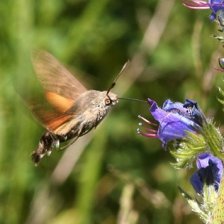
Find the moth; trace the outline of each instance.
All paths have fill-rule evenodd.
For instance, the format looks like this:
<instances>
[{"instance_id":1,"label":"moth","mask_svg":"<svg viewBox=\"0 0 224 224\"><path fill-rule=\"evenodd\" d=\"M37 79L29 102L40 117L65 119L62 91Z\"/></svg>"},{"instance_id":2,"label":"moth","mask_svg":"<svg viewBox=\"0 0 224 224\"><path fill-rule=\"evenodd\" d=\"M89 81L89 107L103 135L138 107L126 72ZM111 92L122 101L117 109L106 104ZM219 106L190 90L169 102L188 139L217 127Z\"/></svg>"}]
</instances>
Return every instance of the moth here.
<instances>
[{"instance_id":1,"label":"moth","mask_svg":"<svg viewBox=\"0 0 224 224\"><path fill-rule=\"evenodd\" d=\"M108 113L112 107L118 103L118 96L110 91L115 86L115 80L107 91L87 90L81 82L74 76L49 53L44 51L40 51L35 53L32 60L34 69L38 79L43 88L46 102L48 106L40 106L33 104L30 108L39 120L46 130L40 139L37 148L32 154L32 159L35 164L38 164L41 159L47 154L49 155L55 148L60 148L62 143L72 144L74 142L80 137L86 134L98 125Z\"/></svg>"}]
</instances>

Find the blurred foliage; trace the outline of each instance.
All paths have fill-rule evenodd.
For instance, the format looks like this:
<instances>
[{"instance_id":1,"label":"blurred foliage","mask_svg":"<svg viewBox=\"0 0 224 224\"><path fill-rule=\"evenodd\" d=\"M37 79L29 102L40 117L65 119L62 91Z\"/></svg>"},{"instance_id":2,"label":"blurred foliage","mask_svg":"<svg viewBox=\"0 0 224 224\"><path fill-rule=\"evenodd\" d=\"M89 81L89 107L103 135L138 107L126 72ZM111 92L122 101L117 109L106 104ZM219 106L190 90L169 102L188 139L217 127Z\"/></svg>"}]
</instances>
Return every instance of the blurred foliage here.
<instances>
[{"instance_id":1,"label":"blurred foliage","mask_svg":"<svg viewBox=\"0 0 224 224\"><path fill-rule=\"evenodd\" d=\"M37 145L43 129L33 118L16 89L21 89L27 94L36 95L34 75L30 59L31 52L35 49L43 49L50 52L72 70L79 70L80 78L87 81L92 88L102 90L108 87L124 63L130 58L133 76L126 72L126 80L131 84L123 96L141 99L153 98L160 104L167 98L177 101L182 101L186 98L191 98L197 101L207 116L212 116L222 129L224 118L221 105L217 100L218 95L217 86L222 86L222 75L216 72L218 54L223 54L219 42L211 37L216 31L215 24L208 20L209 11L192 11L183 7L179 1L167 0L112 1L108 0L38 0L0 0L0 7L0 73L1 77L0 88L0 212L0 223L9 224L25 223L40 224L47 223L51 224L74 223L92 224L97 223L109 224L118 223L159 223L163 224L174 223L199 223L198 218L190 212L189 208L180 195L177 185L184 186L184 189L192 190L188 182L188 172L174 170L169 163L173 161L169 153L163 150L159 141L142 138L136 134L138 123L137 114L149 117L147 104L121 100L117 106L96 130L92 132L93 136L69 176L60 182L55 181L53 173L64 152L55 152L49 158L45 158L37 168L30 160L30 155ZM126 82L121 77L118 81L114 92L121 92ZM138 58L138 63L133 63L134 58ZM72 146L79 150L77 143ZM151 33L146 32L150 26ZM166 8L163 4L171 6ZM137 70L142 66L142 71Z\"/></svg>"}]
</instances>

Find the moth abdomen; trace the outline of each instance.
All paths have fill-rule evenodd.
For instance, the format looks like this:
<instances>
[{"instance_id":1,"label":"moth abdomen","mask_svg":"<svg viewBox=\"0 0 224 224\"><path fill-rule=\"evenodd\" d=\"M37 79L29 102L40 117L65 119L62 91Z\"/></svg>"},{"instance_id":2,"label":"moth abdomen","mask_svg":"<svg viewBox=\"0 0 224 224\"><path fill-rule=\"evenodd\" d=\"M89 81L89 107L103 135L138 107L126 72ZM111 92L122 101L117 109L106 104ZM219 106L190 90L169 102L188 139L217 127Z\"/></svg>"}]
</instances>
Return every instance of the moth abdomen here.
<instances>
[{"instance_id":1,"label":"moth abdomen","mask_svg":"<svg viewBox=\"0 0 224 224\"><path fill-rule=\"evenodd\" d=\"M78 134L78 130L72 129L66 134L62 135L60 135L54 134L50 132L47 132L40 138L38 146L36 150L34 151L33 152L31 156L32 160L35 164L38 164L43 157L47 154L50 155L53 150L55 149L59 149L61 145L61 143L63 143L73 139L74 140L76 140L79 135Z\"/></svg>"},{"instance_id":2,"label":"moth abdomen","mask_svg":"<svg viewBox=\"0 0 224 224\"><path fill-rule=\"evenodd\" d=\"M41 159L43 158L46 153L50 153L51 152L53 147L57 145L58 145L59 141L57 138L58 137L54 135L50 132L46 132L41 138L38 145L37 149L33 152L31 156L32 160L35 164L38 164Z\"/></svg>"}]
</instances>

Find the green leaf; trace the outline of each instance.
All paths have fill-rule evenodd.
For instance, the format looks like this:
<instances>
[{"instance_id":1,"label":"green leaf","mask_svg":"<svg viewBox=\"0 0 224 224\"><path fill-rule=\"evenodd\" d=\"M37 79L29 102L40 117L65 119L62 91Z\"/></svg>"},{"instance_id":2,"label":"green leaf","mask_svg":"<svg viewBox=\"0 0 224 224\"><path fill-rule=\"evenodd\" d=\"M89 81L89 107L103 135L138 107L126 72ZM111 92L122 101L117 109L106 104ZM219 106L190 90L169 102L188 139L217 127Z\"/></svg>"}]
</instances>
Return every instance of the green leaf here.
<instances>
[{"instance_id":1,"label":"green leaf","mask_svg":"<svg viewBox=\"0 0 224 224\"><path fill-rule=\"evenodd\" d=\"M182 188L178 187L182 196L186 199L193 212L197 213L202 220L206 222L207 221L209 217L207 213L205 212L204 212L202 204L201 204L196 200L192 198L189 194L185 192Z\"/></svg>"},{"instance_id":2,"label":"green leaf","mask_svg":"<svg viewBox=\"0 0 224 224\"><path fill-rule=\"evenodd\" d=\"M219 35L213 35L214 38L221 42L224 42L224 37Z\"/></svg>"},{"instance_id":3,"label":"green leaf","mask_svg":"<svg viewBox=\"0 0 224 224\"><path fill-rule=\"evenodd\" d=\"M216 156L222 159L224 159L224 154L222 153L223 145L223 138L220 132L219 131L212 122L213 121L207 121L206 124L204 124L203 128L202 133L207 144L211 152Z\"/></svg>"},{"instance_id":4,"label":"green leaf","mask_svg":"<svg viewBox=\"0 0 224 224\"><path fill-rule=\"evenodd\" d=\"M188 132L187 136L176 146L173 142L169 147L170 151L176 160L176 162L171 164L176 168L183 168L190 165L192 161L198 154L206 151L210 151L216 156L222 159L224 159L224 155L222 151L223 147L223 138L221 134L214 124L210 120L205 122L202 129L201 134L197 133Z\"/></svg>"},{"instance_id":5,"label":"green leaf","mask_svg":"<svg viewBox=\"0 0 224 224\"><path fill-rule=\"evenodd\" d=\"M188 134L186 138L179 144L178 148L175 147L170 151L176 160L176 162L175 163L171 163L174 167L178 169L181 168L188 166L196 156L199 153L205 151L206 143L203 136L199 134L190 132L188 132Z\"/></svg>"}]
</instances>

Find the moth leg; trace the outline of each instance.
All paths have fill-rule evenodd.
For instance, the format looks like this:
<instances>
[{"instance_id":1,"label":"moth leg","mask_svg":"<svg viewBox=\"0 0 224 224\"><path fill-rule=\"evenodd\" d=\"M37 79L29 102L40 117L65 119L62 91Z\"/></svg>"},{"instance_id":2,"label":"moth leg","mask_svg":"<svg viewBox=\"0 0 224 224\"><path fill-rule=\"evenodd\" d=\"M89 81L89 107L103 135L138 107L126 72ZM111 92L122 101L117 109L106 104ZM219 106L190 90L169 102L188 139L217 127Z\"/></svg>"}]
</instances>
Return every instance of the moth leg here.
<instances>
[{"instance_id":1,"label":"moth leg","mask_svg":"<svg viewBox=\"0 0 224 224\"><path fill-rule=\"evenodd\" d=\"M74 128L69 131L66 135L62 136L60 136L60 141L63 142L67 141L69 142L60 148L62 150L68 147L74 143L79 137L85 134L90 130L85 128L87 127L86 126L85 123L79 123L81 124L77 127L79 128Z\"/></svg>"},{"instance_id":2,"label":"moth leg","mask_svg":"<svg viewBox=\"0 0 224 224\"><path fill-rule=\"evenodd\" d=\"M67 142L69 143L64 146L63 145L63 149L68 147L74 143L79 137L83 135L83 132L84 126L85 125L81 124L80 125L78 132L77 134L76 132L73 128L69 134L70 134L69 138L70 136L71 141Z\"/></svg>"},{"instance_id":3,"label":"moth leg","mask_svg":"<svg viewBox=\"0 0 224 224\"><path fill-rule=\"evenodd\" d=\"M68 140L68 144L67 142L62 148L61 146L60 150L63 150L67 148L75 142L78 138L78 136L76 136L76 137L72 139L69 141Z\"/></svg>"},{"instance_id":4,"label":"moth leg","mask_svg":"<svg viewBox=\"0 0 224 224\"><path fill-rule=\"evenodd\" d=\"M61 143L62 142L66 142L67 140L67 143L63 146L60 148L62 150L70 146L71 145L77 140L79 136L78 137L77 130L76 132L73 128L71 131L64 136L60 136Z\"/></svg>"}]
</instances>

